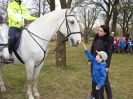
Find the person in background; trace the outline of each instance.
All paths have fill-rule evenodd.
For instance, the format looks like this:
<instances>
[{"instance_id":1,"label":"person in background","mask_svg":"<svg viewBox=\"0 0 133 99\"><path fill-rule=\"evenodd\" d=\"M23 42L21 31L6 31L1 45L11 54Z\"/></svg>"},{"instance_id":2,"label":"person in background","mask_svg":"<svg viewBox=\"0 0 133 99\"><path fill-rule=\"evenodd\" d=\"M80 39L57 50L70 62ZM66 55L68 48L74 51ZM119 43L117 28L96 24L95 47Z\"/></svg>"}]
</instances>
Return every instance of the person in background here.
<instances>
[{"instance_id":1,"label":"person in background","mask_svg":"<svg viewBox=\"0 0 133 99\"><path fill-rule=\"evenodd\" d=\"M119 53L125 53L126 51L126 42L125 37L122 37L120 42L119 45Z\"/></svg>"},{"instance_id":2,"label":"person in background","mask_svg":"<svg viewBox=\"0 0 133 99\"><path fill-rule=\"evenodd\" d=\"M114 53L118 53L118 48L119 48L118 44L118 40L116 39L114 39L113 46L113 51Z\"/></svg>"},{"instance_id":3,"label":"person in background","mask_svg":"<svg viewBox=\"0 0 133 99\"><path fill-rule=\"evenodd\" d=\"M115 41L112 41L112 37L110 35L109 31L109 27L105 25L101 25L98 30L98 32L94 38L91 48L91 53L95 58L96 56L96 50L99 51L105 51L107 53L108 57L106 61L107 65L106 70L107 74L104 87L105 87L106 92L107 96L108 99L112 99L112 90L110 85L109 78L108 74L111 60L112 55L112 51L113 43ZM93 85L92 83L92 89L91 94L88 99L93 99L94 94ZM91 66L92 64L91 62L87 63ZM93 66L91 69L93 70Z\"/></svg>"},{"instance_id":4,"label":"person in background","mask_svg":"<svg viewBox=\"0 0 133 99\"><path fill-rule=\"evenodd\" d=\"M114 32L111 32L111 35L114 39Z\"/></svg>"},{"instance_id":5,"label":"person in background","mask_svg":"<svg viewBox=\"0 0 133 99\"><path fill-rule=\"evenodd\" d=\"M130 37L130 33L129 32L125 32L125 39L127 42Z\"/></svg>"},{"instance_id":6,"label":"person in background","mask_svg":"<svg viewBox=\"0 0 133 99\"><path fill-rule=\"evenodd\" d=\"M111 32L111 37L114 44L115 37L114 36L114 32ZM112 47L113 53L115 51L115 47L113 43L113 49Z\"/></svg>"},{"instance_id":7,"label":"person in background","mask_svg":"<svg viewBox=\"0 0 133 99\"><path fill-rule=\"evenodd\" d=\"M124 35L126 42L129 42L128 41L130 37L130 33L129 32L125 32L125 35ZM126 43L125 52L128 53L128 44L129 43Z\"/></svg>"},{"instance_id":8,"label":"person in background","mask_svg":"<svg viewBox=\"0 0 133 99\"><path fill-rule=\"evenodd\" d=\"M128 54L133 54L133 49L132 51L133 45L131 37L128 41Z\"/></svg>"},{"instance_id":9,"label":"person in background","mask_svg":"<svg viewBox=\"0 0 133 99\"><path fill-rule=\"evenodd\" d=\"M25 24L25 20L36 20L37 18L30 15L28 9L22 4L21 0L14 0L14 1L9 3L8 6L7 10L8 16L9 30L9 53L12 54L12 50L13 46L14 45L16 41L15 37L17 32L20 31L21 31L22 28ZM13 61L13 58L10 54L10 59L8 60Z\"/></svg>"},{"instance_id":10,"label":"person in background","mask_svg":"<svg viewBox=\"0 0 133 99\"><path fill-rule=\"evenodd\" d=\"M93 67L92 72L92 76L91 74L92 78L92 87L94 91L94 98L97 99L104 99L104 92L103 94L104 90L103 92L104 88L104 85L106 77L106 72L107 74L106 69L106 67L107 65L105 61L106 61L108 56L107 57L107 53L103 51L98 51L100 52L96 51L97 55L96 53L96 57L95 59L87 49L84 43L82 43L85 49L85 53L87 57L92 63L93 64L92 67Z\"/></svg>"}]
</instances>

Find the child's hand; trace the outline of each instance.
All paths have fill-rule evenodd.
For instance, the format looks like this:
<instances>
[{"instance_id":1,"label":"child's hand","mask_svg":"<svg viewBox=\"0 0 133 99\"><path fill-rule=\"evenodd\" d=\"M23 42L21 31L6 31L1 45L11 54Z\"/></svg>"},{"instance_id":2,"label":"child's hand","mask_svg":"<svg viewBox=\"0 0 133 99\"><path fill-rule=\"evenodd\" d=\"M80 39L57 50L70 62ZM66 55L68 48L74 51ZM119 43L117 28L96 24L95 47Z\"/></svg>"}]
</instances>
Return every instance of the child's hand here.
<instances>
[{"instance_id":1,"label":"child's hand","mask_svg":"<svg viewBox=\"0 0 133 99\"><path fill-rule=\"evenodd\" d=\"M82 41L82 43L84 47L86 51L87 49L84 43Z\"/></svg>"},{"instance_id":2,"label":"child's hand","mask_svg":"<svg viewBox=\"0 0 133 99\"><path fill-rule=\"evenodd\" d=\"M96 90L100 90L97 86L96 89Z\"/></svg>"}]
</instances>

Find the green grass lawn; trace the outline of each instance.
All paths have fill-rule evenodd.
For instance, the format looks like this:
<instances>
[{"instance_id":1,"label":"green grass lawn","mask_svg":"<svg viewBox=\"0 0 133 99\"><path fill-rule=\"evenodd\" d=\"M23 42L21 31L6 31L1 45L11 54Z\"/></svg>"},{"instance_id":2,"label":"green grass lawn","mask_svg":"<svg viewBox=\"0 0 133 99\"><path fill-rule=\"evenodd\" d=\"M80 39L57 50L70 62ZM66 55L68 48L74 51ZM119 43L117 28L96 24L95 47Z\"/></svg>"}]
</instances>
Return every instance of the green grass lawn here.
<instances>
[{"instance_id":1,"label":"green grass lawn","mask_svg":"<svg viewBox=\"0 0 133 99\"><path fill-rule=\"evenodd\" d=\"M41 96L41 99L87 99L88 95L90 95L91 87L91 82L90 69L88 65L87 64L88 62L86 56L85 56L83 48L81 44L79 47L71 47L68 43L67 46L67 68L65 69L56 68L55 63L55 54L49 54L45 61L44 65L42 69L39 77L38 88L39 91ZM113 99L133 99L133 55L123 54L113 54L110 68L109 73L110 80L112 88L113 94ZM5 66L3 74L3 77L7 91L3 93L0 92L0 99L25 99L27 98L26 94L27 88L27 80L25 68L24 66L18 66L9 64ZM54 49L55 46L54 43L50 43L50 50ZM90 48L91 44L90 42L89 44L87 44L88 49Z\"/></svg>"}]
</instances>

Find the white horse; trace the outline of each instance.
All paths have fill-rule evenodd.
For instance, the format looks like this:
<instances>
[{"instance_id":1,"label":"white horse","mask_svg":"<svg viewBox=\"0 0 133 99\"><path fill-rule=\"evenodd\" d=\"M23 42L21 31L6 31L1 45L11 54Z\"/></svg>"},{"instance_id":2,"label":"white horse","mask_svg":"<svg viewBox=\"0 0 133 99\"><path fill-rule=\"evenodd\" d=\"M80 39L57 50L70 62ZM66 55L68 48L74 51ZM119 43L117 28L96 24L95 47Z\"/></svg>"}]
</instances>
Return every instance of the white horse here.
<instances>
[{"instance_id":1,"label":"white horse","mask_svg":"<svg viewBox=\"0 0 133 99\"><path fill-rule=\"evenodd\" d=\"M34 97L38 97L38 99L40 95L39 95L37 87L38 79L39 74L44 62L44 57L45 59L48 49L48 44L52 37L59 31L64 34L64 35L68 40L72 46L77 46L79 45L81 41L81 37L79 25L73 13L72 9L61 9L63 10L59 10L51 12L39 18L28 26L27 28L23 30L21 37L22 37L20 46L19 47L17 51L18 54L21 58L25 65L26 70L27 74L28 86L27 93L29 97L29 99L34 99ZM14 53L13 52L14 62L16 64L22 64L16 57ZM4 83L2 81L2 76L0 80L1 86L1 88L5 88L4 85Z\"/></svg>"},{"instance_id":2,"label":"white horse","mask_svg":"<svg viewBox=\"0 0 133 99\"><path fill-rule=\"evenodd\" d=\"M2 19L1 18L3 17L0 16L0 59L3 60L9 59L8 45L8 26L4 20Z\"/></svg>"},{"instance_id":3,"label":"white horse","mask_svg":"<svg viewBox=\"0 0 133 99\"><path fill-rule=\"evenodd\" d=\"M2 16L0 16L0 61L4 61L9 59L8 42L8 28L9 30L8 26ZM5 89L4 83L2 79L2 72L4 65L3 63L0 63L0 89L2 92L7 90L6 89L6 87Z\"/></svg>"}]
</instances>

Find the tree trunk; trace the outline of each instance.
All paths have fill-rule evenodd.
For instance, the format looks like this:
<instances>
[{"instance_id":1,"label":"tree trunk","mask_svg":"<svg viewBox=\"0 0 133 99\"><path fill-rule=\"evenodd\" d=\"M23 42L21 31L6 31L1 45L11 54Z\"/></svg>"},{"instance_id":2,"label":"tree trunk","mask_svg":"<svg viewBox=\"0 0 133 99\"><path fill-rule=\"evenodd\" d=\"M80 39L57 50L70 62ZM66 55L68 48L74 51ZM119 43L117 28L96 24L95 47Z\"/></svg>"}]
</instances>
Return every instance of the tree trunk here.
<instances>
[{"instance_id":1,"label":"tree trunk","mask_svg":"<svg viewBox=\"0 0 133 99\"><path fill-rule=\"evenodd\" d=\"M59 46L58 49L56 50L56 66L61 68L66 68L68 66L66 65L66 42L63 43L63 44L61 44L63 40L65 40L65 38L64 35L61 34L61 33L59 33L57 34L57 44L55 45ZM61 3L61 6L62 8L67 8L67 5L66 5L66 0L60 0ZM60 44L61 44L61 45Z\"/></svg>"},{"instance_id":2,"label":"tree trunk","mask_svg":"<svg viewBox=\"0 0 133 99\"><path fill-rule=\"evenodd\" d=\"M68 0L67 5L68 8L71 8L71 4L72 0Z\"/></svg>"},{"instance_id":3,"label":"tree trunk","mask_svg":"<svg viewBox=\"0 0 133 99\"><path fill-rule=\"evenodd\" d=\"M48 2L50 6L50 10L52 11L55 10L55 0L47 0L47 2Z\"/></svg>"},{"instance_id":4,"label":"tree trunk","mask_svg":"<svg viewBox=\"0 0 133 99\"><path fill-rule=\"evenodd\" d=\"M119 0L115 0L114 6L113 10L114 8L113 13L113 17L112 28L112 32L116 33L117 21L117 19L119 8L118 9Z\"/></svg>"},{"instance_id":5,"label":"tree trunk","mask_svg":"<svg viewBox=\"0 0 133 99\"><path fill-rule=\"evenodd\" d=\"M66 42L65 42L62 44L61 44L64 39L65 39L64 35L60 34L62 33L57 33L57 41L56 46L58 46L57 50L56 51L56 55L55 53L56 57L56 67L65 68L66 66ZM48 2L50 6L50 10L52 11L55 10L55 0L47 0L47 2ZM67 7L66 2L66 0L60 0L61 4L62 9L63 8L66 8Z\"/></svg>"},{"instance_id":6,"label":"tree trunk","mask_svg":"<svg viewBox=\"0 0 133 99\"><path fill-rule=\"evenodd\" d=\"M62 43L62 42L65 38L63 34L59 32L58 34L57 32L57 36L58 40L57 38L57 44L56 44L58 47L56 51L56 66L60 68L66 68L66 42Z\"/></svg>"},{"instance_id":7,"label":"tree trunk","mask_svg":"<svg viewBox=\"0 0 133 99\"><path fill-rule=\"evenodd\" d=\"M118 12L116 8L115 9L113 13L113 17L112 28L112 32L116 33L117 22L117 18Z\"/></svg>"},{"instance_id":8,"label":"tree trunk","mask_svg":"<svg viewBox=\"0 0 133 99\"><path fill-rule=\"evenodd\" d=\"M84 43L87 44L89 40L88 38L88 34L86 33L84 33Z\"/></svg>"},{"instance_id":9,"label":"tree trunk","mask_svg":"<svg viewBox=\"0 0 133 99\"><path fill-rule=\"evenodd\" d=\"M132 23L132 30L130 34L132 39L133 39L133 21Z\"/></svg>"}]
</instances>

